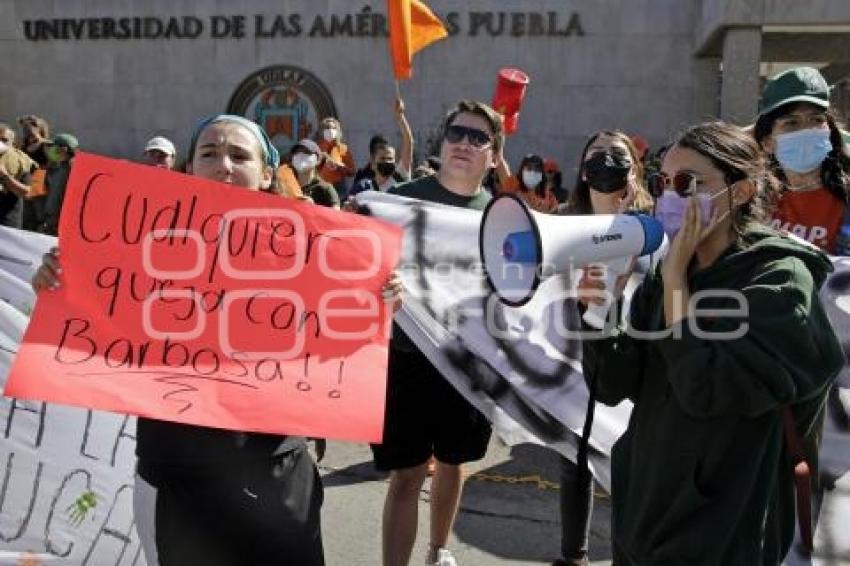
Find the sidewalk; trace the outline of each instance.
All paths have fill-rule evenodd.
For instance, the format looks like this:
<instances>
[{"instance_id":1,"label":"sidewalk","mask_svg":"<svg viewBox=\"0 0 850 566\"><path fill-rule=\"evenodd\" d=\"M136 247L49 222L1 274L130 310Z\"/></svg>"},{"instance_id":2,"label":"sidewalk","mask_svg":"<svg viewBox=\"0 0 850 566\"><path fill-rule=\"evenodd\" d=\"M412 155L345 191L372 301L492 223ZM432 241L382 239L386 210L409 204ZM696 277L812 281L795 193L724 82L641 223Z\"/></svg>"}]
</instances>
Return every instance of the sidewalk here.
<instances>
[{"instance_id":1,"label":"sidewalk","mask_svg":"<svg viewBox=\"0 0 850 566\"><path fill-rule=\"evenodd\" d=\"M491 444L486 459L468 468L468 478L450 545L461 566L509 565L518 566L549 564L557 556L560 540L557 484L559 480L558 461L554 453L536 446L522 446L511 449L494 440ZM380 564L380 526L382 507L387 486L386 476L374 470L368 446L329 442L326 456L320 465L325 485L325 503L323 509L323 525L327 566L376 566ZM605 493L596 497L591 533L591 559L594 566L610 565L610 506ZM428 541L429 485L427 480L421 494L419 534L410 565L423 564Z\"/></svg>"}]
</instances>

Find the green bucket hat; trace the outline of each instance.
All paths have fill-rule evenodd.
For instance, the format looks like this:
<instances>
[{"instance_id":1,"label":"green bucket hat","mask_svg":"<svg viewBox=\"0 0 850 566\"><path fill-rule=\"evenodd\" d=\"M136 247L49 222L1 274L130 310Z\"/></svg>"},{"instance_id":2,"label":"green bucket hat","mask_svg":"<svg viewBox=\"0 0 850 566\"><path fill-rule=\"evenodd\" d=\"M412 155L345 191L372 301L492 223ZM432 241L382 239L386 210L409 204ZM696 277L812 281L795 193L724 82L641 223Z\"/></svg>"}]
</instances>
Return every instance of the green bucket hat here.
<instances>
[{"instance_id":1,"label":"green bucket hat","mask_svg":"<svg viewBox=\"0 0 850 566\"><path fill-rule=\"evenodd\" d=\"M810 67L796 67L783 72L775 76L768 81L763 91L759 106L759 116L766 114L785 104L795 102L806 102L814 104L825 109L829 109L829 97L830 89L825 79L817 69Z\"/></svg>"}]
</instances>

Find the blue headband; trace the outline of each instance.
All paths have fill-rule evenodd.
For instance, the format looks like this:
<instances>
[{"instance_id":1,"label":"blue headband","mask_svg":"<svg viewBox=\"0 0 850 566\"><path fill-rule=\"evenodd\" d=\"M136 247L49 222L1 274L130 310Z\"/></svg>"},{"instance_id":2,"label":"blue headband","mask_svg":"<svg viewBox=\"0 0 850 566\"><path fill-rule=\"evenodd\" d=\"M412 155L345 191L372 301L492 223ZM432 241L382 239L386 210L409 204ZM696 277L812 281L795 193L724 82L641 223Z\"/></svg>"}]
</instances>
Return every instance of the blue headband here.
<instances>
[{"instance_id":1,"label":"blue headband","mask_svg":"<svg viewBox=\"0 0 850 566\"><path fill-rule=\"evenodd\" d=\"M230 114L219 114L205 118L199 122L192 134L189 151L190 160L194 154L196 143L201 132L210 124L221 122L233 122L245 127L254 135L259 142L263 152L263 157L266 165L276 170L279 166L280 158L279 153L264 130L256 123L241 116Z\"/></svg>"}]
</instances>

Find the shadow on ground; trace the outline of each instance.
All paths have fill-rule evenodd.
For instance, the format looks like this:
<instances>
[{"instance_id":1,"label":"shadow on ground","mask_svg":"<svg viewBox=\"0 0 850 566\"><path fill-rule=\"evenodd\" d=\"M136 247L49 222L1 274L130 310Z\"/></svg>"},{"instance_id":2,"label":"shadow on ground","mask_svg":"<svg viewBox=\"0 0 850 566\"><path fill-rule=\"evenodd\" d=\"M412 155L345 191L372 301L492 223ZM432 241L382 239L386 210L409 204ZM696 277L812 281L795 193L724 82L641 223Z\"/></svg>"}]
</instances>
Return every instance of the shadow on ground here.
<instances>
[{"instance_id":1,"label":"shadow on ground","mask_svg":"<svg viewBox=\"0 0 850 566\"><path fill-rule=\"evenodd\" d=\"M376 470L372 460L350 465L344 468L338 469L326 468L320 462L318 465L321 471L331 470L322 476L322 481L325 488L339 487L374 481L383 481L387 479L390 474Z\"/></svg>"},{"instance_id":2,"label":"shadow on ground","mask_svg":"<svg viewBox=\"0 0 850 566\"><path fill-rule=\"evenodd\" d=\"M560 555L560 518L559 495L560 471L559 456L553 451L535 445L521 445L511 449L511 459L490 467L484 468L467 480L453 534L462 542L502 559L550 562ZM594 513L591 521L590 556L592 561L610 559L610 506L606 496L602 494L595 499Z\"/></svg>"}]
</instances>

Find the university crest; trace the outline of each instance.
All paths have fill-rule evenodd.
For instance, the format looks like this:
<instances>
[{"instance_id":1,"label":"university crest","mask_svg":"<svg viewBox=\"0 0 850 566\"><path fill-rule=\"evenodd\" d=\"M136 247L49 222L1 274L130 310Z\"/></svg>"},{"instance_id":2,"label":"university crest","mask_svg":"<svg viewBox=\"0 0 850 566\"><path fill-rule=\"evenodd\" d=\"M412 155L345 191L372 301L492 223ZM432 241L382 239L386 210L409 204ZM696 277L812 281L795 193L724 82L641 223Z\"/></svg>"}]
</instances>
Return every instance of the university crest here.
<instances>
[{"instance_id":1,"label":"university crest","mask_svg":"<svg viewBox=\"0 0 850 566\"><path fill-rule=\"evenodd\" d=\"M248 77L238 86L228 104L228 112L244 116L258 123L265 129L275 146L284 154L300 139L311 137L315 134L322 119L337 115L333 100L328 90L322 82L311 73L298 67L286 65L277 65L259 70Z\"/></svg>"}]
</instances>

